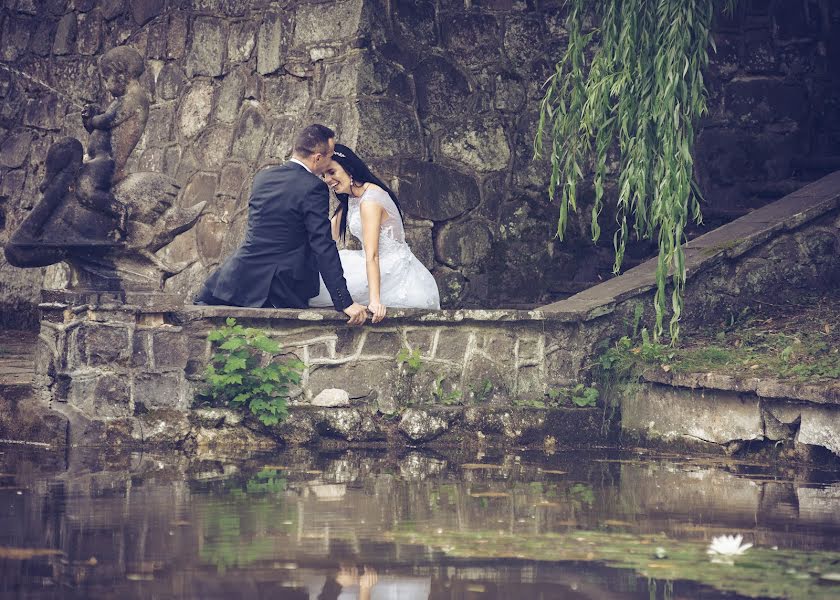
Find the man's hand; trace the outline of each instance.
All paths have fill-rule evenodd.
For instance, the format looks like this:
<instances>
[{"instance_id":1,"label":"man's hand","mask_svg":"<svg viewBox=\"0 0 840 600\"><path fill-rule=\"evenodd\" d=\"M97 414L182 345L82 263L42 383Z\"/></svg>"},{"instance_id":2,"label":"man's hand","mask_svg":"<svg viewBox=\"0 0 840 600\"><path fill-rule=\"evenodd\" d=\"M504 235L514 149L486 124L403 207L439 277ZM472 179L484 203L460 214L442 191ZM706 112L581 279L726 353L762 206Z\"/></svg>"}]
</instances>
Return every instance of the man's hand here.
<instances>
[{"instance_id":1,"label":"man's hand","mask_svg":"<svg viewBox=\"0 0 840 600\"><path fill-rule=\"evenodd\" d=\"M354 302L351 306L347 307L343 312L350 317L348 324L352 326L363 325L367 318L367 311L366 307Z\"/></svg>"}]
</instances>

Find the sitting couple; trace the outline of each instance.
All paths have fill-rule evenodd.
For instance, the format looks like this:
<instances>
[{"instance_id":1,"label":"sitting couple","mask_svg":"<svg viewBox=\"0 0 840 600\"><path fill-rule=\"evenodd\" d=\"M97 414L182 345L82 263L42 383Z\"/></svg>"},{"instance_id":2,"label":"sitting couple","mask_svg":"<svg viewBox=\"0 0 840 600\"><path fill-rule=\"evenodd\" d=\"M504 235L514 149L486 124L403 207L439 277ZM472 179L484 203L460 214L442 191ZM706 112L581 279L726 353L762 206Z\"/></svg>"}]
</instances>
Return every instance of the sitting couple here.
<instances>
[{"instance_id":1,"label":"sitting couple","mask_svg":"<svg viewBox=\"0 0 840 600\"><path fill-rule=\"evenodd\" d=\"M415 257L406 243L401 212L395 195L350 149L334 142L334 131L316 123L307 127L297 135L291 160L283 165L265 169L256 174L251 191L247 231L242 245L207 280L195 300L196 304L286 308L331 307L350 316L348 324L359 325L366 321L368 309L375 324L385 318L386 307L439 309L439 295L436 283L430 272ZM336 242L344 237L348 228L353 236L361 240L363 251L338 250ZM335 191L341 204L330 221L328 186Z\"/></svg>"}]
</instances>

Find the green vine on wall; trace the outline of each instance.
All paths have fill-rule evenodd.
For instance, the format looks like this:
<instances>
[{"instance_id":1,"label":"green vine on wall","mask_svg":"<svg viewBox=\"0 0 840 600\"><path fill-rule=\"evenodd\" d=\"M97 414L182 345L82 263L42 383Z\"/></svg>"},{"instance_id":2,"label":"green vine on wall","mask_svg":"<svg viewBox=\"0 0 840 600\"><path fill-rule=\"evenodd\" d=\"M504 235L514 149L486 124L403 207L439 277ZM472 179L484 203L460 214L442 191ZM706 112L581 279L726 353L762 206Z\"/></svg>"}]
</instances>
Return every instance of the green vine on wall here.
<instances>
[{"instance_id":1,"label":"green vine on wall","mask_svg":"<svg viewBox=\"0 0 840 600\"><path fill-rule=\"evenodd\" d=\"M541 157L547 141L550 146L551 174L548 196L561 200L557 236L564 237L569 211L577 211L577 190L591 161L594 201L591 210L591 229L593 241L600 239L600 220L611 151L618 149L617 214L618 227L613 240L615 252L614 273L619 273L631 228L637 238L649 239L656 235L659 243L655 301L656 319L655 338L661 335L669 301L666 289L669 271L673 286L670 296L671 317L669 330L672 340L678 339L686 272L682 244L689 214L700 223L700 195L693 178L692 152L696 121L707 109L703 72L708 63L708 46L715 48L710 32L715 0L606 0L588 3L593 7L588 12L586 0L570 0L566 24L569 45L546 84L535 143L535 157ZM601 26L587 30L586 20L594 14ZM726 3L726 11L733 11L735 0L718 0Z\"/></svg>"}]
</instances>

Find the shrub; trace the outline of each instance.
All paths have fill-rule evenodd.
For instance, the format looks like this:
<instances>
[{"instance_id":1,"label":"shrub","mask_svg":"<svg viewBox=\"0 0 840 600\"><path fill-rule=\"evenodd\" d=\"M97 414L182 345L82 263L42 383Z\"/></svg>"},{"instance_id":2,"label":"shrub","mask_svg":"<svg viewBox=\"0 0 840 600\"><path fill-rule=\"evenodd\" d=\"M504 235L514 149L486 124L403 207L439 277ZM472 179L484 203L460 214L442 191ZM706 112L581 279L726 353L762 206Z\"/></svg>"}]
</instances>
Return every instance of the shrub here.
<instances>
[{"instance_id":1,"label":"shrub","mask_svg":"<svg viewBox=\"0 0 840 600\"><path fill-rule=\"evenodd\" d=\"M298 384L304 364L298 360L281 361L276 358L280 353L280 343L268 338L264 331L253 328L247 328L237 325L235 318L227 318L226 325L210 332L207 337L217 348L205 373L208 397L234 407L247 407L264 425L274 425L288 415L287 402L289 384Z\"/></svg>"}]
</instances>

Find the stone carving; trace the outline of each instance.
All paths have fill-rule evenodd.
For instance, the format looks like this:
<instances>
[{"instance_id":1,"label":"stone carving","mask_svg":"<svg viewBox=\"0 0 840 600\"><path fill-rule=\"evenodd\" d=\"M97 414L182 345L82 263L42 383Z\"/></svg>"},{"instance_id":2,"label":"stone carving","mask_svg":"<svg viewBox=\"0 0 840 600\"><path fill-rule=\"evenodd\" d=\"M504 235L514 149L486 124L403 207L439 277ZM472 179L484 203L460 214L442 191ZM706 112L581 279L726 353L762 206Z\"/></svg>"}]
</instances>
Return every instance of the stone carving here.
<instances>
[{"instance_id":1,"label":"stone carving","mask_svg":"<svg viewBox=\"0 0 840 600\"><path fill-rule=\"evenodd\" d=\"M206 201L184 209L178 206L179 185L166 174L151 172L125 173L126 163L145 130L150 101L139 80L144 70L143 59L134 49L119 46L102 55L99 66L107 90L115 97L105 110L89 104L82 112L83 125L89 133L86 158L81 141L70 137L59 139L48 150L43 181L39 189L41 197L4 247L9 264L22 268L41 267L64 261L72 268L71 287L100 290L161 290L165 280L191 264L168 264L154 254L197 222Z\"/></svg>"}]
</instances>

